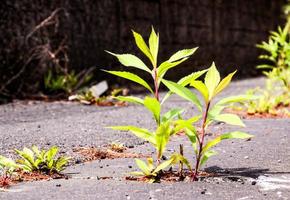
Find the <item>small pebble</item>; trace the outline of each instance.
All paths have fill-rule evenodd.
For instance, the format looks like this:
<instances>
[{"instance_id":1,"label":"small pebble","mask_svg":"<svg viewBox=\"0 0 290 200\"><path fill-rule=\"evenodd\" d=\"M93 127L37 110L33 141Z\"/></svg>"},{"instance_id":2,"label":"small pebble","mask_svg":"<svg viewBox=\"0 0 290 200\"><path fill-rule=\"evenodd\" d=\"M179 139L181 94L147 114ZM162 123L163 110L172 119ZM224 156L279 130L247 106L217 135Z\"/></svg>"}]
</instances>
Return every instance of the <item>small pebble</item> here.
<instances>
[{"instance_id":1,"label":"small pebble","mask_svg":"<svg viewBox=\"0 0 290 200\"><path fill-rule=\"evenodd\" d=\"M201 192L201 194L205 194L207 190L208 189L203 189Z\"/></svg>"},{"instance_id":2,"label":"small pebble","mask_svg":"<svg viewBox=\"0 0 290 200\"><path fill-rule=\"evenodd\" d=\"M250 156L245 156L244 159L248 159L249 157Z\"/></svg>"},{"instance_id":3,"label":"small pebble","mask_svg":"<svg viewBox=\"0 0 290 200\"><path fill-rule=\"evenodd\" d=\"M252 181L251 184L252 185L256 185L257 182L256 181Z\"/></svg>"},{"instance_id":4,"label":"small pebble","mask_svg":"<svg viewBox=\"0 0 290 200\"><path fill-rule=\"evenodd\" d=\"M281 163L281 160L276 161L279 163Z\"/></svg>"}]
</instances>

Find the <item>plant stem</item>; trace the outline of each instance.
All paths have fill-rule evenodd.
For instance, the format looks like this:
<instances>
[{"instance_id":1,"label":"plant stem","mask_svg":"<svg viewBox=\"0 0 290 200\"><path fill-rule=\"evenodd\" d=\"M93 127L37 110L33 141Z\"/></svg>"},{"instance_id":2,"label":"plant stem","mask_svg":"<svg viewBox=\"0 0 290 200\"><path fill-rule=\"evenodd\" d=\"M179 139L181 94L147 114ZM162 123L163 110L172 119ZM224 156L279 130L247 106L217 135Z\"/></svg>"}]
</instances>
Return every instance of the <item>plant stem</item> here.
<instances>
[{"instance_id":1,"label":"plant stem","mask_svg":"<svg viewBox=\"0 0 290 200\"><path fill-rule=\"evenodd\" d=\"M205 136L205 132L206 122L208 114L208 111L210 106L210 102L208 102L207 104L206 102L206 107L204 113L203 112L202 125L201 130L201 134L200 138L201 137L199 144L199 149L196 160L195 170L193 176L193 180L196 181L197 179L197 177L199 169L202 153L204 140Z\"/></svg>"},{"instance_id":2,"label":"plant stem","mask_svg":"<svg viewBox=\"0 0 290 200\"><path fill-rule=\"evenodd\" d=\"M154 66L153 74L154 72L153 76L154 82L155 91L155 95L154 93L156 99L159 101L159 92L158 79L157 68L158 67Z\"/></svg>"},{"instance_id":3,"label":"plant stem","mask_svg":"<svg viewBox=\"0 0 290 200\"><path fill-rule=\"evenodd\" d=\"M179 166L179 176L182 177L183 175L183 162L180 161ZM182 155L184 155L183 152L183 144L180 144L179 148L180 146L180 155L184 156Z\"/></svg>"}]
</instances>

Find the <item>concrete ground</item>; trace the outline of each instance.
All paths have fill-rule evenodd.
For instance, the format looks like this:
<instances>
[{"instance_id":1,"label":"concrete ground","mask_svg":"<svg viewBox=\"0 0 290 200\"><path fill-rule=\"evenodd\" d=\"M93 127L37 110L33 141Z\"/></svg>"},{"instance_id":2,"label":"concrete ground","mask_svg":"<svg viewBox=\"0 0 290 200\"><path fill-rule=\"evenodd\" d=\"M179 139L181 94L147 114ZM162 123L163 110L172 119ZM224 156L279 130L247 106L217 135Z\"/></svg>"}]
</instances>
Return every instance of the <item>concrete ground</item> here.
<instances>
[{"instance_id":1,"label":"concrete ground","mask_svg":"<svg viewBox=\"0 0 290 200\"><path fill-rule=\"evenodd\" d=\"M246 119L245 123L247 127L237 129L249 132L255 136L251 141L241 140L224 141L214 149L220 153L211 158L205 167L209 171L219 172L222 176L198 182L189 182L150 184L125 180L124 178L129 172L137 170L133 159L121 159L96 161L70 166L64 171L72 177L67 180L63 179L23 183L18 184L0 192L0 199L25 199L29 200L52 199L56 200L67 199L198 199L290 199L290 119ZM133 125L150 128L154 128L154 124L149 113L139 106L131 105L127 107L97 107L80 105L76 103L60 102L49 103L41 102L17 102L0 106L0 154L13 157L13 149L36 144L41 147L48 147L55 144L60 147L62 153L74 156L73 148L83 146L100 146L114 142L121 142L132 148L128 149L132 152L152 153L153 149L148 144L141 141L129 133L113 131L104 127L114 125ZM220 96L227 95L241 94L249 88L259 85L263 85L263 79L246 80L235 82ZM191 104L173 95L164 106L164 110L174 107L184 108L186 117L192 116L196 111ZM168 146L167 155L177 150L180 143L185 143L184 151L187 157L191 158L192 149L185 136L175 136ZM225 126L221 124L215 124L210 131L214 133L222 133L237 127ZM99 178L106 176L112 178L105 180Z\"/></svg>"}]
</instances>

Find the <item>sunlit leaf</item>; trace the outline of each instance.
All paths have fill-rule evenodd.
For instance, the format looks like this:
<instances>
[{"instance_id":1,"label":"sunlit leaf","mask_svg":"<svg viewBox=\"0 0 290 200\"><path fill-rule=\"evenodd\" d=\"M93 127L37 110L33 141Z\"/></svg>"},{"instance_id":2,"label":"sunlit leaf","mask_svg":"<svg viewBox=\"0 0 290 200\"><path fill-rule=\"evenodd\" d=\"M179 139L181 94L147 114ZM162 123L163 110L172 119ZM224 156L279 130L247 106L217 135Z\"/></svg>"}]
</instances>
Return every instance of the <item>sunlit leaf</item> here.
<instances>
[{"instance_id":1,"label":"sunlit leaf","mask_svg":"<svg viewBox=\"0 0 290 200\"><path fill-rule=\"evenodd\" d=\"M188 49L184 49L179 51L174 54L169 58L168 62L173 62L184 59L185 58L187 58L193 54L198 48L197 46L196 48Z\"/></svg>"},{"instance_id":2,"label":"sunlit leaf","mask_svg":"<svg viewBox=\"0 0 290 200\"><path fill-rule=\"evenodd\" d=\"M200 167L205 164L208 159L212 156L217 155L217 152L213 150L210 150L206 151L203 155L201 159L200 166Z\"/></svg>"},{"instance_id":3,"label":"sunlit leaf","mask_svg":"<svg viewBox=\"0 0 290 200\"><path fill-rule=\"evenodd\" d=\"M151 54L153 58L154 63L153 66L157 67L157 58L159 46L159 38L158 34L156 34L154 29L152 26L152 30L149 38L149 47Z\"/></svg>"},{"instance_id":4,"label":"sunlit leaf","mask_svg":"<svg viewBox=\"0 0 290 200\"><path fill-rule=\"evenodd\" d=\"M224 78L218 85L215 90L214 95L216 95L226 88L229 84L230 83L232 78L236 72L235 70L233 73L231 73Z\"/></svg>"},{"instance_id":5,"label":"sunlit leaf","mask_svg":"<svg viewBox=\"0 0 290 200\"><path fill-rule=\"evenodd\" d=\"M204 147L202 151L203 154L205 152L216 145L221 141L227 139L247 139L252 137L254 136L247 133L238 131L235 131L233 132L226 133L220 136L219 136L212 140L207 143Z\"/></svg>"},{"instance_id":6,"label":"sunlit leaf","mask_svg":"<svg viewBox=\"0 0 290 200\"><path fill-rule=\"evenodd\" d=\"M141 99L137 97L133 96L118 96L113 98L116 99L120 101L122 101L138 104L143 105L144 103L145 102Z\"/></svg>"},{"instance_id":7,"label":"sunlit leaf","mask_svg":"<svg viewBox=\"0 0 290 200\"><path fill-rule=\"evenodd\" d=\"M206 86L202 81L197 81L195 80L191 82L190 85L198 90L202 95L206 103L207 101L208 103L209 97L209 95L208 90Z\"/></svg>"},{"instance_id":8,"label":"sunlit leaf","mask_svg":"<svg viewBox=\"0 0 290 200\"><path fill-rule=\"evenodd\" d=\"M188 59L186 58L183 59L176 62L170 62L166 61L161 64L158 68L158 69L157 73L159 78L162 79L164 75L165 75L168 70L180 64L186 60Z\"/></svg>"},{"instance_id":9,"label":"sunlit leaf","mask_svg":"<svg viewBox=\"0 0 290 200\"><path fill-rule=\"evenodd\" d=\"M160 122L160 115L161 107L159 102L156 98L148 97L149 96L145 97L144 102L144 106L153 114L154 118L158 125Z\"/></svg>"},{"instance_id":10,"label":"sunlit leaf","mask_svg":"<svg viewBox=\"0 0 290 200\"><path fill-rule=\"evenodd\" d=\"M214 61L211 66L207 72L205 76L205 84L208 89L209 96L209 100L211 100L213 98L215 90L218 85L220 81L220 75L217 69L216 68Z\"/></svg>"},{"instance_id":11,"label":"sunlit leaf","mask_svg":"<svg viewBox=\"0 0 290 200\"><path fill-rule=\"evenodd\" d=\"M111 74L127 79L137 83L143 86L148 89L151 93L155 93L153 91L146 81L145 81L140 77L139 76L129 72L121 71L112 71L102 70L104 71Z\"/></svg>"},{"instance_id":12,"label":"sunlit leaf","mask_svg":"<svg viewBox=\"0 0 290 200\"><path fill-rule=\"evenodd\" d=\"M148 72L151 73L151 70L144 64L142 60L141 60L137 57L135 55L129 54L117 54L107 51L105 51L112 55L116 56L121 64L128 67L134 67Z\"/></svg>"},{"instance_id":13,"label":"sunlit leaf","mask_svg":"<svg viewBox=\"0 0 290 200\"><path fill-rule=\"evenodd\" d=\"M184 111L183 109L175 108L172 109L163 115L161 121L163 123L168 121L171 120L179 115L181 115Z\"/></svg>"},{"instance_id":14,"label":"sunlit leaf","mask_svg":"<svg viewBox=\"0 0 290 200\"><path fill-rule=\"evenodd\" d=\"M135 135L140 138L150 142L155 145L156 143L154 136L155 135L146 129L143 129L138 127L132 126L113 126L111 127L107 127L110 128L114 130L126 131L130 131L131 132Z\"/></svg>"},{"instance_id":15,"label":"sunlit leaf","mask_svg":"<svg viewBox=\"0 0 290 200\"><path fill-rule=\"evenodd\" d=\"M135 161L139 169L146 175L150 175L151 173L151 172L146 163L143 161L139 159L135 159Z\"/></svg>"},{"instance_id":16,"label":"sunlit leaf","mask_svg":"<svg viewBox=\"0 0 290 200\"><path fill-rule=\"evenodd\" d=\"M241 126L245 127L245 125L240 118L240 117L234 114L221 114L216 116L215 115L214 120L224 122L228 124L233 125Z\"/></svg>"},{"instance_id":17,"label":"sunlit leaf","mask_svg":"<svg viewBox=\"0 0 290 200\"><path fill-rule=\"evenodd\" d=\"M135 39L136 44L141 51L148 57L152 64L154 64L154 61L153 56L152 56L150 51L149 48L145 42L143 38L139 33L132 31Z\"/></svg>"},{"instance_id":18,"label":"sunlit leaf","mask_svg":"<svg viewBox=\"0 0 290 200\"><path fill-rule=\"evenodd\" d=\"M172 92L175 93L181 97L191 102L196 105L199 110L201 110L201 104L196 95L193 93L188 89L174 82L170 81L162 80L163 84Z\"/></svg>"},{"instance_id":19,"label":"sunlit leaf","mask_svg":"<svg viewBox=\"0 0 290 200\"><path fill-rule=\"evenodd\" d=\"M167 144L169 140L169 138L171 134L170 124L168 123L163 123L157 128L155 136L156 142L156 147L158 154L158 159L160 159L163 154L164 151Z\"/></svg>"}]
</instances>

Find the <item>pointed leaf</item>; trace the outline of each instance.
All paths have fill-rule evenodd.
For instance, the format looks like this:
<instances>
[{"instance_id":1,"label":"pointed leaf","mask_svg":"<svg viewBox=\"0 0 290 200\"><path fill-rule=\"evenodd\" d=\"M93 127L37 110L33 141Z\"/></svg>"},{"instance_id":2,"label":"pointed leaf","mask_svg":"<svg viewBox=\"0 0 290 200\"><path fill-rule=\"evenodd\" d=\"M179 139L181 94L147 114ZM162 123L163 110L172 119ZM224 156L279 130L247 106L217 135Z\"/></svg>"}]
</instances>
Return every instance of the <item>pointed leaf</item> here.
<instances>
[{"instance_id":1,"label":"pointed leaf","mask_svg":"<svg viewBox=\"0 0 290 200\"><path fill-rule=\"evenodd\" d=\"M200 111L201 111L201 104L200 102L194 93L193 93L188 89L174 82L163 80L162 79L163 84L172 92L175 93L181 97L191 102L197 106Z\"/></svg>"},{"instance_id":2,"label":"pointed leaf","mask_svg":"<svg viewBox=\"0 0 290 200\"><path fill-rule=\"evenodd\" d=\"M148 176L149 175L151 175L151 172L145 162L139 159L135 159L135 161L138 167L144 174Z\"/></svg>"},{"instance_id":3,"label":"pointed leaf","mask_svg":"<svg viewBox=\"0 0 290 200\"><path fill-rule=\"evenodd\" d=\"M190 84L190 82L198 78L204 74L204 73L208 71L208 69L204 70L196 72L195 72L180 79L177 83L180 85L184 86L184 87ZM166 94L162 100L161 104L163 104L173 93L170 91L167 93Z\"/></svg>"},{"instance_id":4,"label":"pointed leaf","mask_svg":"<svg viewBox=\"0 0 290 200\"><path fill-rule=\"evenodd\" d=\"M182 59L187 58L193 54L195 53L195 52L198 48L197 46L196 48L188 49L184 49L179 51L174 54L169 58L168 62L174 62Z\"/></svg>"},{"instance_id":5,"label":"pointed leaf","mask_svg":"<svg viewBox=\"0 0 290 200\"><path fill-rule=\"evenodd\" d=\"M117 54L107 51L106 52L114 56L116 56L121 64L128 67L134 67L148 72L151 73L151 70L144 64L142 60L141 60L137 57L135 55L129 54Z\"/></svg>"},{"instance_id":6,"label":"pointed leaf","mask_svg":"<svg viewBox=\"0 0 290 200\"><path fill-rule=\"evenodd\" d=\"M130 126L113 126L111 127L107 127L113 129L113 130L128 131L132 132L135 135L140 138L150 142L155 145L156 143L154 136L154 134L150 132L146 129L138 128L140 127Z\"/></svg>"},{"instance_id":7,"label":"pointed leaf","mask_svg":"<svg viewBox=\"0 0 290 200\"><path fill-rule=\"evenodd\" d=\"M232 132L226 133L220 136L219 136L212 140L207 143L204 147L202 151L202 153L205 152L216 145L221 141L225 139L247 139L253 137L253 135L250 135L250 134L238 131L236 131Z\"/></svg>"},{"instance_id":8,"label":"pointed leaf","mask_svg":"<svg viewBox=\"0 0 290 200\"><path fill-rule=\"evenodd\" d=\"M137 83L143 86L148 89L151 93L155 93L153 91L146 81L145 81L140 77L139 76L129 72L121 71L112 71L102 70L104 71L111 74L127 79Z\"/></svg>"},{"instance_id":9,"label":"pointed leaf","mask_svg":"<svg viewBox=\"0 0 290 200\"><path fill-rule=\"evenodd\" d=\"M156 147L158 154L158 159L160 159L163 154L164 151L169 140L169 138L171 134L170 124L168 122L163 124L162 124L157 128L155 136L156 140Z\"/></svg>"},{"instance_id":10,"label":"pointed leaf","mask_svg":"<svg viewBox=\"0 0 290 200\"><path fill-rule=\"evenodd\" d=\"M206 103L207 101L208 103L209 97L209 95L208 90L206 86L202 81L197 81L195 80L191 82L190 85L198 90L202 95Z\"/></svg>"},{"instance_id":11,"label":"pointed leaf","mask_svg":"<svg viewBox=\"0 0 290 200\"><path fill-rule=\"evenodd\" d=\"M228 86L231 81L232 78L237 71L233 71L235 72L231 73L222 80L218 85L215 90L215 94L213 95L217 95L219 93Z\"/></svg>"},{"instance_id":12,"label":"pointed leaf","mask_svg":"<svg viewBox=\"0 0 290 200\"><path fill-rule=\"evenodd\" d=\"M152 56L150 51L142 36L138 33L133 31L133 33L135 40L136 44L141 51L148 57L152 64L154 64L153 56Z\"/></svg>"},{"instance_id":13,"label":"pointed leaf","mask_svg":"<svg viewBox=\"0 0 290 200\"><path fill-rule=\"evenodd\" d=\"M160 115L161 107L159 102L156 98L148 97L149 96L145 97L144 102L144 106L153 114L154 118L158 125L160 122Z\"/></svg>"},{"instance_id":14,"label":"pointed leaf","mask_svg":"<svg viewBox=\"0 0 290 200\"><path fill-rule=\"evenodd\" d=\"M258 98L258 96L250 95L236 95L238 96L233 96L227 97L223 99L222 99L215 104L216 105L223 105L233 103L241 102L249 100L253 100Z\"/></svg>"},{"instance_id":15,"label":"pointed leaf","mask_svg":"<svg viewBox=\"0 0 290 200\"><path fill-rule=\"evenodd\" d=\"M241 126L245 127L245 125L240 118L240 117L234 114L222 114L215 116L214 120L224 122L228 124L233 125Z\"/></svg>"},{"instance_id":16,"label":"pointed leaf","mask_svg":"<svg viewBox=\"0 0 290 200\"><path fill-rule=\"evenodd\" d=\"M163 162L157 166L153 172L153 173L157 173L162 170L170 166L171 165L172 165L178 162L178 161L177 157L173 155L172 157L171 155L171 158Z\"/></svg>"},{"instance_id":17,"label":"pointed leaf","mask_svg":"<svg viewBox=\"0 0 290 200\"><path fill-rule=\"evenodd\" d=\"M185 58L176 62L170 62L166 61L161 64L158 68L158 69L157 73L159 78L162 79L164 75L165 75L168 70L180 64L189 58Z\"/></svg>"},{"instance_id":18,"label":"pointed leaf","mask_svg":"<svg viewBox=\"0 0 290 200\"><path fill-rule=\"evenodd\" d=\"M152 26L152 30L149 38L149 47L151 54L153 58L154 63L153 66L157 67L157 58L159 46L159 35L155 33L155 31L153 27Z\"/></svg>"},{"instance_id":19,"label":"pointed leaf","mask_svg":"<svg viewBox=\"0 0 290 200\"><path fill-rule=\"evenodd\" d=\"M220 75L217 69L216 68L214 61L206 74L205 79L205 84L208 89L209 96L209 100L211 100L213 98L214 94L214 92L220 81Z\"/></svg>"},{"instance_id":20,"label":"pointed leaf","mask_svg":"<svg viewBox=\"0 0 290 200\"><path fill-rule=\"evenodd\" d=\"M116 99L120 101L122 101L138 104L143 105L144 103L145 102L141 99L137 97L131 96L118 96L113 98Z\"/></svg>"},{"instance_id":21,"label":"pointed leaf","mask_svg":"<svg viewBox=\"0 0 290 200\"><path fill-rule=\"evenodd\" d=\"M210 150L206 151L203 155L199 166L201 167L201 166L205 164L208 159L212 156L217 155L217 152L213 150Z\"/></svg>"},{"instance_id":22,"label":"pointed leaf","mask_svg":"<svg viewBox=\"0 0 290 200\"><path fill-rule=\"evenodd\" d=\"M161 121L163 123L173 119L179 115L181 115L184 111L183 109L175 108L173 109L172 109L163 115Z\"/></svg>"},{"instance_id":23,"label":"pointed leaf","mask_svg":"<svg viewBox=\"0 0 290 200\"><path fill-rule=\"evenodd\" d=\"M52 147L47 151L45 155L46 159L46 161L51 162L49 161L53 160L56 155L58 151L58 147L54 146Z\"/></svg>"}]
</instances>

